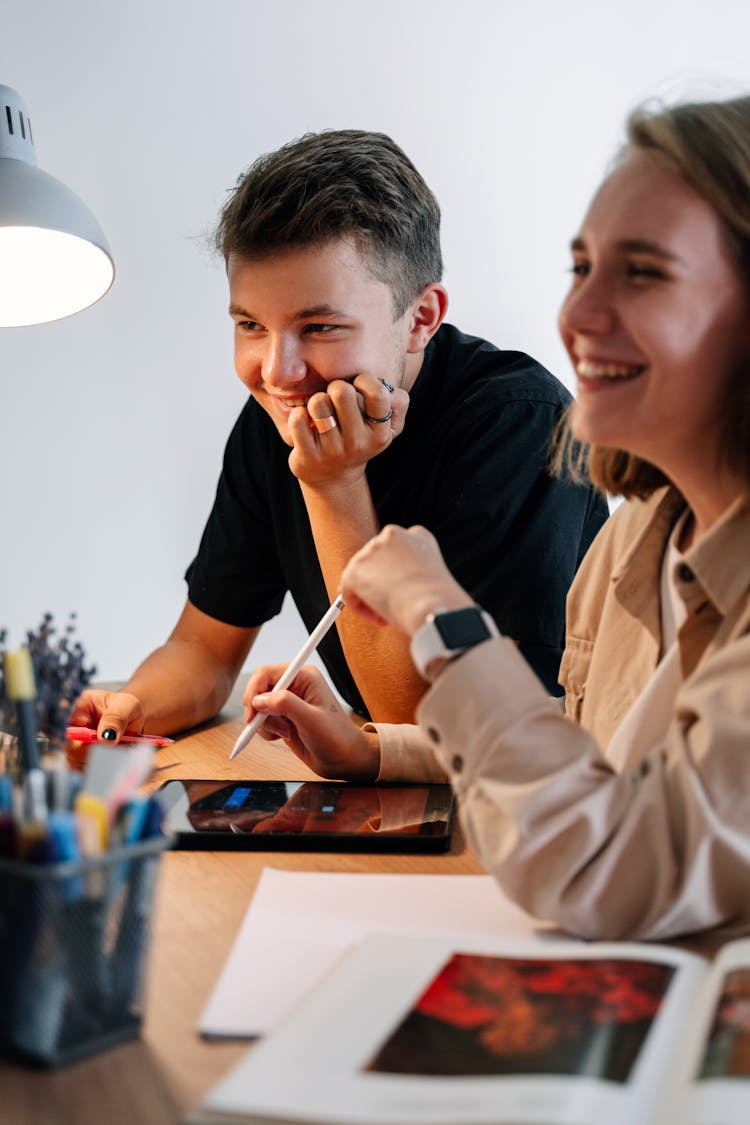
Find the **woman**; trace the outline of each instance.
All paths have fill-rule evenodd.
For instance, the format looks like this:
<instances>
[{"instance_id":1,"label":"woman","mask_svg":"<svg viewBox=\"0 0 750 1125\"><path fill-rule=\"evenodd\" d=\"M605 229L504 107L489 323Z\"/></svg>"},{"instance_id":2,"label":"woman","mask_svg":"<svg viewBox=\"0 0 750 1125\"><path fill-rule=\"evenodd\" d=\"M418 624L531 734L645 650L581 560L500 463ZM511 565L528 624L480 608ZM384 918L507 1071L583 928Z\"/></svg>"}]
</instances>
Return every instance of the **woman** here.
<instances>
[{"instance_id":1,"label":"woman","mask_svg":"<svg viewBox=\"0 0 750 1125\"><path fill-rule=\"evenodd\" d=\"M473 604L443 566L436 543L424 529L386 528L352 559L341 590L350 608L396 625L413 637L412 654L434 684L419 705L419 727L347 729L320 677L311 671L299 676L291 693L264 693L279 669L258 670L248 685L247 702L267 715L265 734L279 733L321 773L388 778L448 774L459 798L463 822L472 846L509 895L530 912L589 938L666 937L713 927L747 927L750 919L750 244L750 97L634 114L628 125L628 142L594 199L572 246L573 282L560 314L560 331L578 378L578 395L569 421L573 437L588 446L590 472L597 485L628 498L600 533L583 563L568 597L567 644L561 673L566 714L548 697L508 639L485 638L475 608L465 621L450 612ZM431 614L449 641L441 646ZM468 624L467 644L454 634Z\"/></svg>"}]
</instances>

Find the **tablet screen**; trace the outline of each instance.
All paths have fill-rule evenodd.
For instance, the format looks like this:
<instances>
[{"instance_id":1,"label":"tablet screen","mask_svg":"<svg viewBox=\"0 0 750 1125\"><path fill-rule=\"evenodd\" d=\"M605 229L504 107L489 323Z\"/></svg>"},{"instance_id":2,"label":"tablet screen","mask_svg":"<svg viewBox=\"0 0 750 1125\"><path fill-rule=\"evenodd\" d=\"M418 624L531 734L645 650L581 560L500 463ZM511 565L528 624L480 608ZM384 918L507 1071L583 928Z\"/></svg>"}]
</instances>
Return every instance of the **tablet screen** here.
<instances>
[{"instance_id":1,"label":"tablet screen","mask_svg":"<svg viewBox=\"0 0 750 1125\"><path fill-rule=\"evenodd\" d=\"M176 846L191 848L223 848L375 851L437 851L449 848L453 809L453 793L448 784L359 784L325 781L253 781L169 780L158 790L159 798L166 811L164 829L176 834Z\"/></svg>"}]
</instances>

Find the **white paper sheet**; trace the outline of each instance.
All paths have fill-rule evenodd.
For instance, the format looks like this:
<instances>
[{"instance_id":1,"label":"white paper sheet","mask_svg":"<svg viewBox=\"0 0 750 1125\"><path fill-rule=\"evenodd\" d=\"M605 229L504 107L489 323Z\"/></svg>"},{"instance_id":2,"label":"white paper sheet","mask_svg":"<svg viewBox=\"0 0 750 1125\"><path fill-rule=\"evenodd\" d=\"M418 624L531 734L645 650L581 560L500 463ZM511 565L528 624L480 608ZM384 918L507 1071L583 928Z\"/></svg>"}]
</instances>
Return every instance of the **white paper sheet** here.
<instances>
[{"instance_id":1,"label":"white paper sheet","mask_svg":"<svg viewBox=\"0 0 750 1125\"><path fill-rule=\"evenodd\" d=\"M659 962L678 967L626 1080L607 1077L609 1067L622 1065L621 1049L633 1032L625 1020L618 1050L613 1035L617 1020L593 1021L586 1035L584 1011L560 998L559 1040L550 1044L550 1070L503 1072L500 1049L497 1073L396 1073L366 1070L368 1062L387 1039L456 948L453 940L432 936L413 937L379 932L365 939L340 960L335 971L264 1042L252 1048L187 1119L193 1125L230 1121L269 1125L273 1121L299 1125L384 1125L387 1121L405 1125L537 1125L541 1122L560 1125L672 1125L693 1120L680 1111L681 1035L695 1020L707 966L701 959L685 951L644 944L547 941L541 951L537 940L461 936L459 952L508 956L513 954L573 957ZM580 1032L577 1071L555 1066L566 1056L557 1053L569 1034L574 1039ZM514 1048L508 1045L505 1062L514 1057ZM725 1121L719 1113L710 1122Z\"/></svg>"},{"instance_id":2,"label":"white paper sheet","mask_svg":"<svg viewBox=\"0 0 750 1125\"><path fill-rule=\"evenodd\" d=\"M556 931L546 929L509 901L490 875L407 875L295 872L266 868L220 977L199 1022L199 1032L213 1038L244 1038L266 1034L338 960L346 949L372 931L459 937L465 935L523 939L527 951L530 941L545 944Z\"/></svg>"}]
</instances>

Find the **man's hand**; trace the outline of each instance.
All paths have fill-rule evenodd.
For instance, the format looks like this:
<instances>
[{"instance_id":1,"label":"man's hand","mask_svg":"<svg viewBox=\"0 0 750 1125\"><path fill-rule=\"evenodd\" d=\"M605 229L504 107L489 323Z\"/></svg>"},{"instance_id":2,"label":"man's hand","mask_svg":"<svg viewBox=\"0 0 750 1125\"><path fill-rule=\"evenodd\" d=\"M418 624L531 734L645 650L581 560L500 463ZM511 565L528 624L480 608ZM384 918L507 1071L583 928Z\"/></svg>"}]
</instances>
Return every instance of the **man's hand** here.
<instances>
[{"instance_id":1,"label":"man's hand","mask_svg":"<svg viewBox=\"0 0 750 1125\"><path fill-rule=\"evenodd\" d=\"M446 567L434 536L424 528L417 525L407 530L390 524L354 555L343 571L341 583L341 592L347 604L368 619L380 624L392 624L410 637L422 625L428 615L440 609L454 609L474 605L473 601L452 576Z\"/></svg>"},{"instance_id":2,"label":"man's hand","mask_svg":"<svg viewBox=\"0 0 750 1125\"><path fill-rule=\"evenodd\" d=\"M299 407L290 413L288 427L294 445L288 463L292 472L302 483L317 487L329 484L350 484L363 478L366 464L386 449L403 428L409 403L408 393L368 374L359 374L351 382L336 380L329 383L326 390L312 396L305 407Z\"/></svg>"},{"instance_id":3,"label":"man's hand","mask_svg":"<svg viewBox=\"0 0 750 1125\"><path fill-rule=\"evenodd\" d=\"M326 778L374 780L379 772L380 756L378 735L362 731L340 705L317 668L306 665L296 676L288 690L276 691L271 690L285 669L285 665L260 665L250 676L244 695L246 723L258 712L267 716L259 733L266 740L282 739L304 763L321 776Z\"/></svg>"},{"instance_id":4,"label":"man's hand","mask_svg":"<svg viewBox=\"0 0 750 1125\"><path fill-rule=\"evenodd\" d=\"M71 710L68 721L69 725L81 726L97 729L98 738L115 745L123 733L142 734L144 726L144 713L141 703L135 695L125 692L111 692L104 690L86 690L79 697ZM85 769L91 746L73 741L67 743L66 755L69 768L81 771Z\"/></svg>"},{"instance_id":5,"label":"man's hand","mask_svg":"<svg viewBox=\"0 0 750 1125\"><path fill-rule=\"evenodd\" d=\"M113 692L102 690L85 690L77 700L70 714L69 723L75 725L96 728L100 739L116 742L123 733L142 734L145 717L141 703L135 695L125 692Z\"/></svg>"}]
</instances>

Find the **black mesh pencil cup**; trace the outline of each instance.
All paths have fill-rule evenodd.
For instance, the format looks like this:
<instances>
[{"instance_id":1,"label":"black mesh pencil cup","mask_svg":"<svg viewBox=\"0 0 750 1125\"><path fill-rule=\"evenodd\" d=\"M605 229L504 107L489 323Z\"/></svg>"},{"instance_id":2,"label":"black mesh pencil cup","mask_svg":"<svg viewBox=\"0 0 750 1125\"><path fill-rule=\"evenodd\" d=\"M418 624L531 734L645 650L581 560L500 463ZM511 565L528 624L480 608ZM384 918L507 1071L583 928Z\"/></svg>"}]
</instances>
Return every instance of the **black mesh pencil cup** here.
<instances>
[{"instance_id":1,"label":"black mesh pencil cup","mask_svg":"<svg viewBox=\"0 0 750 1125\"><path fill-rule=\"evenodd\" d=\"M116 848L86 860L48 865L0 859L0 1048L3 1054L38 1066L52 1067L63 1065L138 1036L142 1021L149 931L161 851L172 842L168 836L159 835L138 843Z\"/></svg>"}]
</instances>

